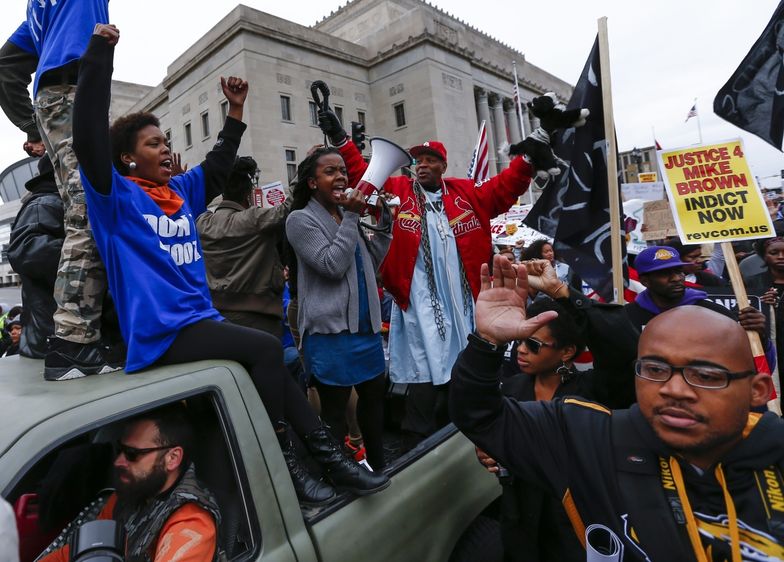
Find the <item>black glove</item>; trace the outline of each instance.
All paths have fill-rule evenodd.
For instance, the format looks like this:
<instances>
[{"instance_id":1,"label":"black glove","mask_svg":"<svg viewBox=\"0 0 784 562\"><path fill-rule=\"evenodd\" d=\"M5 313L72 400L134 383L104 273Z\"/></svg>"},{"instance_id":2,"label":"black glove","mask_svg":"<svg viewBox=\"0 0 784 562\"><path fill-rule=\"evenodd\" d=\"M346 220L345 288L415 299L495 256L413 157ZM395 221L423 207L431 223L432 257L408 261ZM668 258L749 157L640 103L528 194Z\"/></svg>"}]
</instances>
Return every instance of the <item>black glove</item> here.
<instances>
[{"instance_id":1,"label":"black glove","mask_svg":"<svg viewBox=\"0 0 784 562\"><path fill-rule=\"evenodd\" d=\"M329 110L322 110L318 112L318 125L323 132L330 140L335 145L340 144L348 137L337 116L333 111L328 109Z\"/></svg>"}]
</instances>

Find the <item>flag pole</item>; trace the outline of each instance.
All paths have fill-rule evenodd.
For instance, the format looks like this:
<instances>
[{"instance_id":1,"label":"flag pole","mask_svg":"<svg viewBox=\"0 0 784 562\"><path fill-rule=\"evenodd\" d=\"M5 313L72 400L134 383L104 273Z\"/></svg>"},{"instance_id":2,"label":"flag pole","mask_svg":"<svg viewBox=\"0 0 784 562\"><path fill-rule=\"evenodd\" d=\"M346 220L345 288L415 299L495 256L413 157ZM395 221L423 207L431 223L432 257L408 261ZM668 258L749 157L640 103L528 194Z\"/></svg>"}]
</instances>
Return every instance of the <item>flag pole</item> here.
<instances>
[{"instance_id":1,"label":"flag pole","mask_svg":"<svg viewBox=\"0 0 784 562\"><path fill-rule=\"evenodd\" d=\"M518 77L516 67L516 61L513 61L514 90L516 99L516 112L518 116L521 135L524 139L525 135L525 130L523 116L523 110L521 98L519 92ZM529 200L530 204L534 205L533 191L530 185L528 189Z\"/></svg>"},{"instance_id":2,"label":"flag pole","mask_svg":"<svg viewBox=\"0 0 784 562\"><path fill-rule=\"evenodd\" d=\"M607 146L607 169L610 210L612 273L614 302L624 304L623 264L622 259L622 242L620 206L617 163L617 150L612 107L612 100L609 53L609 41L607 23L607 17L601 17L598 21L598 30L604 121L604 127Z\"/></svg>"},{"instance_id":3,"label":"flag pole","mask_svg":"<svg viewBox=\"0 0 784 562\"><path fill-rule=\"evenodd\" d=\"M696 96L694 100L694 105L696 113L698 129L699 140L699 144L702 145L703 143L703 138L702 134L701 125L700 113L696 106L697 100Z\"/></svg>"}]
</instances>

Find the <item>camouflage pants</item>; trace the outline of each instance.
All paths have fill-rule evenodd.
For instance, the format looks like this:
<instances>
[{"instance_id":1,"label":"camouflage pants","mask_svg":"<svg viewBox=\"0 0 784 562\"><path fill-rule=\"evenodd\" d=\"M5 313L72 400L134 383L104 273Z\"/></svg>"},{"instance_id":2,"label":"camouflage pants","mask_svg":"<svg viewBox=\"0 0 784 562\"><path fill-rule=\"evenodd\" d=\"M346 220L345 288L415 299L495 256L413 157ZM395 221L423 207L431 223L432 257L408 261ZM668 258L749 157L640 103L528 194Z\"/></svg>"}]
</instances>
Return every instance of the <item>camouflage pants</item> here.
<instances>
[{"instance_id":1,"label":"camouflage pants","mask_svg":"<svg viewBox=\"0 0 784 562\"><path fill-rule=\"evenodd\" d=\"M58 337L78 343L89 343L99 339L102 305L106 289L106 271L98 252L88 221L84 191L81 183L76 156L72 147L72 115L76 86L59 85L42 88L36 93L35 114L38 128L49 156L53 163L56 181L64 206L65 239L63 244L54 291L57 309L54 315L55 333Z\"/></svg>"}]
</instances>

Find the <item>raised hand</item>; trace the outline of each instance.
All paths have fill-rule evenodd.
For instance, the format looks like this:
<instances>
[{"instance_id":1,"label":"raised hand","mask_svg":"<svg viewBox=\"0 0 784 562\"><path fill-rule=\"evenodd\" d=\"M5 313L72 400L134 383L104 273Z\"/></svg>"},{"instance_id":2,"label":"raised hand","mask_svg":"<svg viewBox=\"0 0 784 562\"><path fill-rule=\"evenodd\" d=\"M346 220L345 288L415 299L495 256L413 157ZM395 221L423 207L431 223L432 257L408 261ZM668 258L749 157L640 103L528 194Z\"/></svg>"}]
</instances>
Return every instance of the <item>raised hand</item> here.
<instances>
[{"instance_id":1,"label":"raised hand","mask_svg":"<svg viewBox=\"0 0 784 562\"><path fill-rule=\"evenodd\" d=\"M42 141L26 141L23 145L23 149L29 156L34 157L43 157L46 153L45 146Z\"/></svg>"},{"instance_id":2,"label":"raised hand","mask_svg":"<svg viewBox=\"0 0 784 562\"><path fill-rule=\"evenodd\" d=\"M107 39L109 45L114 46L118 43L120 35L120 31L115 25L111 24L103 24L99 23L95 25L93 33L95 35L99 35Z\"/></svg>"},{"instance_id":3,"label":"raised hand","mask_svg":"<svg viewBox=\"0 0 784 562\"><path fill-rule=\"evenodd\" d=\"M188 164L182 165L181 157L181 153L172 152L172 177L182 174L186 172L188 168Z\"/></svg>"},{"instance_id":4,"label":"raised hand","mask_svg":"<svg viewBox=\"0 0 784 562\"><path fill-rule=\"evenodd\" d=\"M228 116L241 121L242 119L244 104L248 94L249 87L248 82L238 77L232 76L228 78L221 77L220 82L223 93L229 103L229 107Z\"/></svg>"},{"instance_id":5,"label":"raised hand","mask_svg":"<svg viewBox=\"0 0 784 562\"><path fill-rule=\"evenodd\" d=\"M568 289L564 283L558 278L554 268L549 260L530 260L522 263L526 268L528 276L529 287L539 291L543 292L552 298L564 297L568 297ZM565 288L566 293L562 294Z\"/></svg>"},{"instance_id":6,"label":"raised hand","mask_svg":"<svg viewBox=\"0 0 784 562\"><path fill-rule=\"evenodd\" d=\"M335 145L342 143L346 139L347 135L340 121L335 113L330 109L318 111L318 123L321 130L330 140Z\"/></svg>"},{"instance_id":7,"label":"raised hand","mask_svg":"<svg viewBox=\"0 0 784 562\"><path fill-rule=\"evenodd\" d=\"M481 289L476 304L475 316L477 334L482 338L494 344L501 344L514 340L527 338L556 317L557 313L553 311L548 311L529 319L526 315L525 308L528 295L528 282L526 269L522 267L514 268L505 256L495 255L493 259L494 277L491 282L488 264L483 264L481 268Z\"/></svg>"}]
</instances>

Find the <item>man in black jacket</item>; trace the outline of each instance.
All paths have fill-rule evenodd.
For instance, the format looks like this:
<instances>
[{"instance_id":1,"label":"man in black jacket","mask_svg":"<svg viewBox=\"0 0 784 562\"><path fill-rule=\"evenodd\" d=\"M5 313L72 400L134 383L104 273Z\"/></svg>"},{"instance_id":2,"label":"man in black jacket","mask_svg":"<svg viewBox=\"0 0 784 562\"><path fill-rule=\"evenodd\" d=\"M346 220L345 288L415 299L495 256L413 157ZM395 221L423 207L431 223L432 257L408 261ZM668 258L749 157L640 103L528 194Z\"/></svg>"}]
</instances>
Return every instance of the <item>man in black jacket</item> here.
<instances>
[{"instance_id":1,"label":"man in black jacket","mask_svg":"<svg viewBox=\"0 0 784 562\"><path fill-rule=\"evenodd\" d=\"M523 267L515 271L504 257L494 257L495 276L491 285L487 264L482 267L482 288L476 306L476 331L453 368L450 401L451 419L470 439L519 478L545 487L562 500L578 538L585 544L586 527L599 523L617 536L624 549L620 561L705 561L784 560L784 477L784 422L772 413L762 415L751 412L749 408L766 404L772 385L769 375L756 373L747 335L737 323L713 310L687 305L658 314L647 326L640 339L635 369L638 404L627 410L611 411L597 404L574 398L545 402L519 403L501 396L497 372L503 357L503 342L528 337L554 317L553 311L526 319L527 277Z\"/></svg>"},{"instance_id":2,"label":"man in black jacket","mask_svg":"<svg viewBox=\"0 0 784 562\"><path fill-rule=\"evenodd\" d=\"M64 209L56 184L51 160L45 156L38 161L39 174L24 184L29 193L23 198L23 203L12 226L8 251L9 263L22 280L22 298L24 306L22 316L23 329L20 344L20 354L27 357L43 359L47 351L47 337L54 334L53 315L57 307L53 295L57 270L64 238Z\"/></svg>"}]
</instances>

